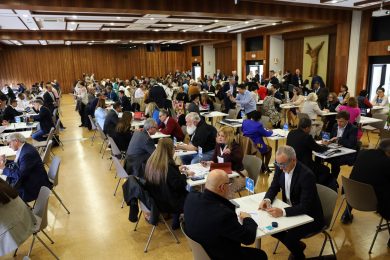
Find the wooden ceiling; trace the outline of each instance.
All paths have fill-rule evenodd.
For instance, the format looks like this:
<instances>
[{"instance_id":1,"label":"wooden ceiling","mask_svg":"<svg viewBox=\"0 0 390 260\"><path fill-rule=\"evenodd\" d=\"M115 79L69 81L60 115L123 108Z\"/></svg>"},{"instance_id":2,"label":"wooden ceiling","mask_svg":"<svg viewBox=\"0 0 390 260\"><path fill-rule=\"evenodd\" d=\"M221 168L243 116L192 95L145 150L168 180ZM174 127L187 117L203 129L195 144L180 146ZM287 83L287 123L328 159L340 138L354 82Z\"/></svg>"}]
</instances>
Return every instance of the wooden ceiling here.
<instances>
[{"instance_id":1,"label":"wooden ceiling","mask_svg":"<svg viewBox=\"0 0 390 260\"><path fill-rule=\"evenodd\" d=\"M156 1L148 0L139 1L119 0L115 1L99 0L92 1L88 0L69 1L57 0L1 0L0 5L0 40L6 44L46 44L67 42L77 44L89 44L100 43L115 44L131 42L135 43L156 42L185 43L189 41L216 41L233 39L237 33L249 33L267 31L271 33L290 32L298 27L312 29L317 27L332 26L350 17L353 4L367 1L343 1L334 5L325 0L315 0L311 1L301 0L289 1L249 0L238 0L236 5L234 0L160 0Z\"/></svg>"}]
</instances>

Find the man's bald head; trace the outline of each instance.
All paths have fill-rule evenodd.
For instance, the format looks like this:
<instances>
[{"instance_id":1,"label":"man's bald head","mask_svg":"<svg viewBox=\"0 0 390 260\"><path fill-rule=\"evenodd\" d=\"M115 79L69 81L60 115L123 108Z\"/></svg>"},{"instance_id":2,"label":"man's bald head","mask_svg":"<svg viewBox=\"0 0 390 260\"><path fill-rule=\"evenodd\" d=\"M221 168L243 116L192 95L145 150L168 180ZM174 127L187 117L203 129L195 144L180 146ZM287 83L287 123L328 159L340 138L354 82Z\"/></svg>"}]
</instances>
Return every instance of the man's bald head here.
<instances>
[{"instance_id":1,"label":"man's bald head","mask_svg":"<svg viewBox=\"0 0 390 260\"><path fill-rule=\"evenodd\" d=\"M229 178L226 172L222 170L218 169L212 171L208 174L205 186L208 190L213 192L223 197L226 197L228 193L227 186L229 183Z\"/></svg>"}]
</instances>

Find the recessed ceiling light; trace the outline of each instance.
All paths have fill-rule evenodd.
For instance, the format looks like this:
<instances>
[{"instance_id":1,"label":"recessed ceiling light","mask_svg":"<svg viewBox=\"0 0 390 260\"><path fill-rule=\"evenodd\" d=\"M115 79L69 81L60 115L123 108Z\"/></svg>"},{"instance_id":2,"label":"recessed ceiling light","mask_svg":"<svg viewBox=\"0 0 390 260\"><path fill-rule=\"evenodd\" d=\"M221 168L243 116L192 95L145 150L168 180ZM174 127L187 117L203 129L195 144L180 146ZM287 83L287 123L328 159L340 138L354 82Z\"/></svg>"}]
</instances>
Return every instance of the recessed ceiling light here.
<instances>
[{"instance_id":1,"label":"recessed ceiling light","mask_svg":"<svg viewBox=\"0 0 390 260\"><path fill-rule=\"evenodd\" d=\"M145 41L143 44L147 44Z\"/></svg>"},{"instance_id":2,"label":"recessed ceiling light","mask_svg":"<svg viewBox=\"0 0 390 260\"><path fill-rule=\"evenodd\" d=\"M181 19L182 22L186 20L185 19Z\"/></svg>"},{"instance_id":3,"label":"recessed ceiling light","mask_svg":"<svg viewBox=\"0 0 390 260\"><path fill-rule=\"evenodd\" d=\"M73 25L77 24L75 22L71 22L72 26Z\"/></svg>"},{"instance_id":4,"label":"recessed ceiling light","mask_svg":"<svg viewBox=\"0 0 390 260\"><path fill-rule=\"evenodd\" d=\"M91 42L87 44L91 45L94 43Z\"/></svg>"},{"instance_id":5,"label":"recessed ceiling light","mask_svg":"<svg viewBox=\"0 0 390 260\"><path fill-rule=\"evenodd\" d=\"M214 20L215 23L218 23L220 21L218 20Z\"/></svg>"},{"instance_id":6,"label":"recessed ceiling light","mask_svg":"<svg viewBox=\"0 0 390 260\"><path fill-rule=\"evenodd\" d=\"M39 30L36 28L32 28L32 30Z\"/></svg>"},{"instance_id":7,"label":"recessed ceiling light","mask_svg":"<svg viewBox=\"0 0 390 260\"><path fill-rule=\"evenodd\" d=\"M227 25L227 28L231 28L230 24L228 27Z\"/></svg>"},{"instance_id":8,"label":"recessed ceiling light","mask_svg":"<svg viewBox=\"0 0 390 260\"><path fill-rule=\"evenodd\" d=\"M173 24L169 24L167 25L171 27L172 25Z\"/></svg>"},{"instance_id":9,"label":"recessed ceiling light","mask_svg":"<svg viewBox=\"0 0 390 260\"><path fill-rule=\"evenodd\" d=\"M157 32L161 30L158 29L154 29L153 31Z\"/></svg>"},{"instance_id":10,"label":"recessed ceiling light","mask_svg":"<svg viewBox=\"0 0 390 260\"><path fill-rule=\"evenodd\" d=\"M272 23L272 25L276 25L278 23L273 22L275 23Z\"/></svg>"},{"instance_id":11,"label":"recessed ceiling light","mask_svg":"<svg viewBox=\"0 0 390 260\"><path fill-rule=\"evenodd\" d=\"M154 20L153 16L152 18L151 16L150 20Z\"/></svg>"},{"instance_id":12,"label":"recessed ceiling light","mask_svg":"<svg viewBox=\"0 0 390 260\"><path fill-rule=\"evenodd\" d=\"M254 30L258 28L257 27L253 27Z\"/></svg>"},{"instance_id":13,"label":"recessed ceiling light","mask_svg":"<svg viewBox=\"0 0 390 260\"><path fill-rule=\"evenodd\" d=\"M72 16L73 19L77 19L77 16L75 15Z\"/></svg>"},{"instance_id":14,"label":"recessed ceiling light","mask_svg":"<svg viewBox=\"0 0 390 260\"><path fill-rule=\"evenodd\" d=\"M74 31L74 29L72 28L69 29L70 31Z\"/></svg>"},{"instance_id":15,"label":"recessed ceiling light","mask_svg":"<svg viewBox=\"0 0 390 260\"><path fill-rule=\"evenodd\" d=\"M245 24L248 24L249 22L250 21L246 21Z\"/></svg>"},{"instance_id":16,"label":"recessed ceiling light","mask_svg":"<svg viewBox=\"0 0 390 260\"><path fill-rule=\"evenodd\" d=\"M109 41L112 43L114 43L114 40Z\"/></svg>"},{"instance_id":17,"label":"recessed ceiling light","mask_svg":"<svg viewBox=\"0 0 390 260\"><path fill-rule=\"evenodd\" d=\"M203 27L203 25L198 25L199 28Z\"/></svg>"},{"instance_id":18,"label":"recessed ceiling light","mask_svg":"<svg viewBox=\"0 0 390 260\"><path fill-rule=\"evenodd\" d=\"M210 33L212 33L212 30L209 30L211 31L207 31Z\"/></svg>"},{"instance_id":19,"label":"recessed ceiling light","mask_svg":"<svg viewBox=\"0 0 390 260\"><path fill-rule=\"evenodd\" d=\"M116 19L120 20L122 18L120 17L116 17Z\"/></svg>"},{"instance_id":20,"label":"recessed ceiling light","mask_svg":"<svg viewBox=\"0 0 390 260\"><path fill-rule=\"evenodd\" d=\"M65 43L66 45L70 45L72 43L70 41L66 41Z\"/></svg>"},{"instance_id":21,"label":"recessed ceiling light","mask_svg":"<svg viewBox=\"0 0 390 260\"><path fill-rule=\"evenodd\" d=\"M27 14L23 14L23 18L24 16L25 18L29 16Z\"/></svg>"},{"instance_id":22,"label":"recessed ceiling light","mask_svg":"<svg viewBox=\"0 0 390 260\"><path fill-rule=\"evenodd\" d=\"M130 44L132 41L133 40L129 40Z\"/></svg>"},{"instance_id":23,"label":"recessed ceiling light","mask_svg":"<svg viewBox=\"0 0 390 260\"><path fill-rule=\"evenodd\" d=\"M115 25L115 23L110 23L111 26Z\"/></svg>"}]
</instances>

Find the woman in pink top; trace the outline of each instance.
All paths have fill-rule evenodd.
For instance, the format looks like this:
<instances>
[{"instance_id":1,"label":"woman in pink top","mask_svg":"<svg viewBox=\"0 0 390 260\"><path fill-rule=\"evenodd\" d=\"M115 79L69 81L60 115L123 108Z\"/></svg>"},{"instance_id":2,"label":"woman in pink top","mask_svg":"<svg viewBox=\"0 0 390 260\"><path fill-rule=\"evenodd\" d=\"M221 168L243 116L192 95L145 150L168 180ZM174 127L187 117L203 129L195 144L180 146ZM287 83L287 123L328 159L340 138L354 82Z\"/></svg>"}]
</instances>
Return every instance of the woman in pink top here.
<instances>
[{"instance_id":1,"label":"woman in pink top","mask_svg":"<svg viewBox=\"0 0 390 260\"><path fill-rule=\"evenodd\" d=\"M343 110L348 111L350 115L349 122L352 124L357 125L360 120L360 114L361 112L358 106L358 103L356 98L354 97L350 97L347 102L347 105L343 105L339 106L336 110L338 111L342 111ZM358 136L357 134L358 139L360 139L362 135L362 132L360 128L358 130Z\"/></svg>"}]
</instances>

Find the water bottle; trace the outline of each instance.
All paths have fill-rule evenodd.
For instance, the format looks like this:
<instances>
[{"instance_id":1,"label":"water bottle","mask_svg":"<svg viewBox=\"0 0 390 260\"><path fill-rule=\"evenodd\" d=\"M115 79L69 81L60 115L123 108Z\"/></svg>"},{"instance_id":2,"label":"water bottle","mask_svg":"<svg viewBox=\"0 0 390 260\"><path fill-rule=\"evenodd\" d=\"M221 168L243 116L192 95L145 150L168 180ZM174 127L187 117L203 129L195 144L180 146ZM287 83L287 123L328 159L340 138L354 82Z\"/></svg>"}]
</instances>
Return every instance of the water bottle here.
<instances>
[{"instance_id":1,"label":"water bottle","mask_svg":"<svg viewBox=\"0 0 390 260\"><path fill-rule=\"evenodd\" d=\"M245 115L244 111L242 109L241 111L241 118L244 119Z\"/></svg>"},{"instance_id":2,"label":"water bottle","mask_svg":"<svg viewBox=\"0 0 390 260\"><path fill-rule=\"evenodd\" d=\"M198 149L198 153L199 161L202 161L203 155L202 149L199 145Z\"/></svg>"},{"instance_id":3,"label":"water bottle","mask_svg":"<svg viewBox=\"0 0 390 260\"><path fill-rule=\"evenodd\" d=\"M173 143L176 148L177 142L177 138L175 137L173 137Z\"/></svg>"},{"instance_id":4,"label":"water bottle","mask_svg":"<svg viewBox=\"0 0 390 260\"><path fill-rule=\"evenodd\" d=\"M286 123L284 123L283 128L284 132L287 134L289 129L288 126L288 124Z\"/></svg>"}]
</instances>

